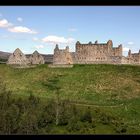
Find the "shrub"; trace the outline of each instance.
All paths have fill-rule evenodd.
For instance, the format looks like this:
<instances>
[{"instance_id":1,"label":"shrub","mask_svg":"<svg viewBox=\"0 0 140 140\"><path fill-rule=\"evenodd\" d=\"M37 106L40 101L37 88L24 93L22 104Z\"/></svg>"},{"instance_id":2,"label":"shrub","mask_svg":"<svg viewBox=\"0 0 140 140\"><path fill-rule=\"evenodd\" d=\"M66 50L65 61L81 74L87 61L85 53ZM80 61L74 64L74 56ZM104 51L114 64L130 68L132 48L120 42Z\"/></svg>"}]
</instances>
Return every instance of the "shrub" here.
<instances>
[{"instance_id":1,"label":"shrub","mask_svg":"<svg viewBox=\"0 0 140 140\"><path fill-rule=\"evenodd\" d=\"M88 107L88 111L87 109L81 117L81 121L83 122L87 122L91 123L92 121L92 117L91 112Z\"/></svg>"},{"instance_id":2,"label":"shrub","mask_svg":"<svg viewBox=\"0 0 140 140\"><path fill-rule=\"evenodd\" d=\"M81 130L83 128L82 124L83 123L79 121L74 118L71 118L67 126L66 125L66 129L70 132L74 132L74 133Z\"/></svg>"}]
</instances>

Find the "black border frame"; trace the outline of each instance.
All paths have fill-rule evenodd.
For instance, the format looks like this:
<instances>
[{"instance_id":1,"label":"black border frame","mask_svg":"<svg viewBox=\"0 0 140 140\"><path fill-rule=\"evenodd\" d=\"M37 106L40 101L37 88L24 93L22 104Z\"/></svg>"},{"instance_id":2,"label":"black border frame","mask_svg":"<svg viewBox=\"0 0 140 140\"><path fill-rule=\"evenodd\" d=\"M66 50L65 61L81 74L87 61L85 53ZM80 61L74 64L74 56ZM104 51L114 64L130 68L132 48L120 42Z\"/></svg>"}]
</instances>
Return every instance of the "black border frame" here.
<instances>
[{"instance_id":1,"label":"black border frame","mask_svg":"<svg viewBox=\"0 0 140 140\"><path fill-rule=\"evenodd\" d=\"M51 0L0 0L0 6L140 6L140 0L53 0L55 1ZM31 136L23 135L9 135L11 136L0 135L0 138L8 139L7 138L11 139L13 136L14 140L15 138L19 139L23 138L24 139L30 138L29 139L33 138L34 140L37 139L43 138L46 139L62 139L60 140L67 139L108 139L106 140L113 139L133 139L140 139L139 137L140 135L29 135Z\"/></svg>"},{"instance_id":2,"label":"black border frame","mask_svg":"<svg viewBox=\"0 0 140 140\"><path fill-rule=\"evenodd\" d=\"M15 5L20 6L20 5L25 6L41 6L45 5L52 6L89 6L93 5L98 6L114 6L112 5L117 6L135 6L140 5L140 0L0 0L0 7L1 5L6 6L17 6Z\"/></svg>"}]
</instances>

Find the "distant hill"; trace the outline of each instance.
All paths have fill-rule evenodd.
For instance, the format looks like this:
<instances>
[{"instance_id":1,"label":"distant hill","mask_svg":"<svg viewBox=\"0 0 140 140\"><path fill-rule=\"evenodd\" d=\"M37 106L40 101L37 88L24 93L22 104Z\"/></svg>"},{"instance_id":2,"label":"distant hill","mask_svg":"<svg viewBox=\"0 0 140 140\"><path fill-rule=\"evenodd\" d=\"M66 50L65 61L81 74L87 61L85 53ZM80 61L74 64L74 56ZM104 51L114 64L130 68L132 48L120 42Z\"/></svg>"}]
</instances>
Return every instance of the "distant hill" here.
<instances>
[{"instance_id":1,"label":"distant hill","mask_svg":"<svg viewBox=\"0 0 140 140\"><path fill-rule=\"evenodd\" d=\"M11 53L0 51L0 63L4 63L3 62L5 63L8 59L11 54Z\"/></svg>"},{"instance_id":2,"label":"distant hill","mask_svg":"<svg viewBox=\"0 0 140 140\"><path fill-rule=\"evenodd\" d=\"M12 53L0 51L0 58L3 59L8 59L8 58L11 54Z\"/></svg>"}]
</instances>

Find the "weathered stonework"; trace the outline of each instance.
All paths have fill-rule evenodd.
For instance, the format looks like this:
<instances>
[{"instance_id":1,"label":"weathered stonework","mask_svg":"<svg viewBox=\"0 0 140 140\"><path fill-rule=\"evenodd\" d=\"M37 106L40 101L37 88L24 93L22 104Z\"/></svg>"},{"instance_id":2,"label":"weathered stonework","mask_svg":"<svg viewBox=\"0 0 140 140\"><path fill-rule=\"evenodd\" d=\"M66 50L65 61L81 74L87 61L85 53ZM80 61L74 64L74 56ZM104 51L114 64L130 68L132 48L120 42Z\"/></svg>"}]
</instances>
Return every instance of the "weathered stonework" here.
<instances>
[{"instance_id":1,"label":"weathered stonework","mask_svg":"<svg viewBox=\"0 0 140 140\"><path fill-rule=\"evenodd\" d=\"M133 64L140 65L140 49L138 53L131 53L131 50L129 50L128 55L127 57L123 56L122 53L122 45L120 45L117 47L113 47L113 43L112 40L110 40L106 43L98 43L98 41L95 41L95 43L90 42L87 44L81 44L78 40L75 46L76 47L76 51L74 52L69 52L69 48L68 46L64 49L59 49L58 45L57 44L54 50L54 54L52 56L51 54L47 55L43 54L44 55L39 54L36 50L33 54L24 55L19 48L16 49L13 54L11 54L8 60L7 64L18 65L29 65L44 64L45 62L50 64L53 63L53 66L50 65L50 67L60 67L57 65L61 65L63 67L72 67L69 65L78 64Z\"/></svg>"},{"instance_id":2,"label":"weathered stonework","mask_svg":"<svg viewBox=\"0 0 140 140\"><path fill-rule=\"evenodd\" d=\"M121 44L117 46L119 47L113 47L113 43L112 40L110 40L106 43L98 43L98 41L95 41L95 43L90 42L87 44L81 44L78 40L77 42L75 48L76 46L76 51L74 52L69 52L69 49L67 48L63 50L58 49L58 45L57 44L55 50L54 48L53 64L61 64L59 65L66 64L103 64L140 64L140 50L139 53L131 53L131 50L129 50L128 55L127 57L123 56L122 53L122 46ZM70 59L69 59L70 61L66 60L68 55Z\"/></svg>"},{"instance_id":3,"label":"weathered stonework","mask_svg":"<svg viewBox=\"0 0 140 140\"><path fill-rule=\"evenodd\" d=\"M54 50L53 63L54 64L56 65L57 64L61 65L60 64L62 65L67 64L73 64L73 62L71 54L69 51L69 47L67 45L66 49L59 49L58 45L57 44Z\"/></svg>"},{"instance_id":4,"label":"weathered stonework","mask_svg":"<svg viewBox=\"0 0 140 140\"><path fill-rule=\"evenodd\" d=\"M29 57L29 61L31 65L40 64L44 64L45 62L45 61L42 55L41 55L36 51Z\"/></svg>"},{"instance_id":5,"label":"weathered stonework","mask_svg":"<svg viewBox=\"0 0 140 140\"><path fill-rule=\"evenodd\" d=\"M122 60L122 64L138 64L139 66L140 62L140 49L138 53L131 53L131 50L129 50L128 55L127 57L123 57Z\"/></svg>"},{"instance_id":6,"label":"weathered stonework","mask_svg":"<svg viewBox=\"0 0 140 140\"><path fill-rule=\"evenodd\" d=\"M29 61L19 48L18 48L13 52L14 53L10 55L8 60L7 64L18 65L26 65L30 62Z\"/></svg>"},{"instance_id":7,"label":"weathered stonework","mask_svg":"<svg viewBox=\"0 0 140 140\"><path fill-rule=\"evenodd\" d=\"M117 46L119 47L113 48L113 44L111 40L110 40L106 43L97 44L99 43L96 40L94 44L91 42L90 42L87 44L82 44L78 41L77 40L76 47L75 58L76 58L75 62L79 64L86 64L103 63L120 63L120 59L122 56L122 45Z\"/></svg>"},{"instance_id":8,"label":"weathered stonework","mask_svg":"<svg viewBox=\"0 0 140 140\"><path fill-rule=\"evenodd\" d=\"M41 55L36 51L28 57L22 53L20 49L18 47L14 52L14 53L10 55L8 60L7 63L7 64L12 65L17 65L24 66L31 65L40 64L44 64L45 62L44 57Z\"/></svg>"}]
</instances>

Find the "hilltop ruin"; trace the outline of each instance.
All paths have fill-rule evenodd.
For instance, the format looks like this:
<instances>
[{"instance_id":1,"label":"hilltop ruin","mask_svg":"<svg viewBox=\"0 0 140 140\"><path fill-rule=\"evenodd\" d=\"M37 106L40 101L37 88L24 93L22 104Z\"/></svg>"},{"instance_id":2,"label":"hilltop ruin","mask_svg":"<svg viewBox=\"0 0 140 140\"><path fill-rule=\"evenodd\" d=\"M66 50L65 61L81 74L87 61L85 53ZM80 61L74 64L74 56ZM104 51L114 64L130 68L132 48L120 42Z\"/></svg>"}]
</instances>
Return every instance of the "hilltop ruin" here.
<instances>
[{"instance_id":1,"label":"hilltop ruin","mask_svg":"<svg viewBox=\"0 0 140 140\"><path fill-rule=\"evenodd\" d=\"M76 42L75 49L76 49L75 52L71 52L70 53L68 45L65 49L59 49L58 45L56 43L56 46L54 50L54 54L52 55L39 54L36 50L33 54L28 55L24 55L18 47L10 56L8 60L7 64L26 65L33 65L44 64L45 62L50 63L54 65L60 65L60 66L64 65L83 64L135 64L140 65L140 49L138 53L131 53L131 50L129 50L128 55L126 57L122 55L122 44L118 45L117 47L113 47L113 43L112 40L108 40L107 43L98 43L98 41L95 41L95 43L90 42L86 44L83 44L78 41Z\"/></svg>"},{"instance_id":2,"label":"hilltop ruin","mask_svg":"<svg viewBox=\"0 0 140 140\"><path fill-rule=\"evenodd\" d=\"M7 64L16 65L27 65L29 62L27 58L26 57L18 47L9 57Z\"/></svg>"},{"instance_id":3,"label":"hilltop ruin","mask_svg":"<svg viewBox=\"0 0 140 140\"><path fill-rule=\"evenodd\" d=\"M13 65L26 66L24 67L31 65L44 64L45 62L45 61L42 55L40 54L36 51L28 57L24 54L23 53L18 47L9 57L8 61L7 62L8 65Z\"/></svg>"},{"instance_id":4,"label":"hilltop ruin","mask_svg":"<svg viewBox=\"0 0 140 140\"><path fill-rule=\"evenodd\" d=\"M86 44L83 44L78 41L77 41L75 46L76 50L75 52L69 52L69 48L67 46L65 50L64 48L63 50L58 48L58 44L54 50L53 64L59 64L59 65L63 64L140 64L140 51L137 53L132 54L130 49L127 57L123 56L122 53L122 44L118 45L118 47L113 47L113 43L112 40L110 40L106 43L98 43L98 41L95 41L95 43L90 42ZM70 62L68 61L69 59L67 58L70 58Z\"/></svg>"}]
</instances>

